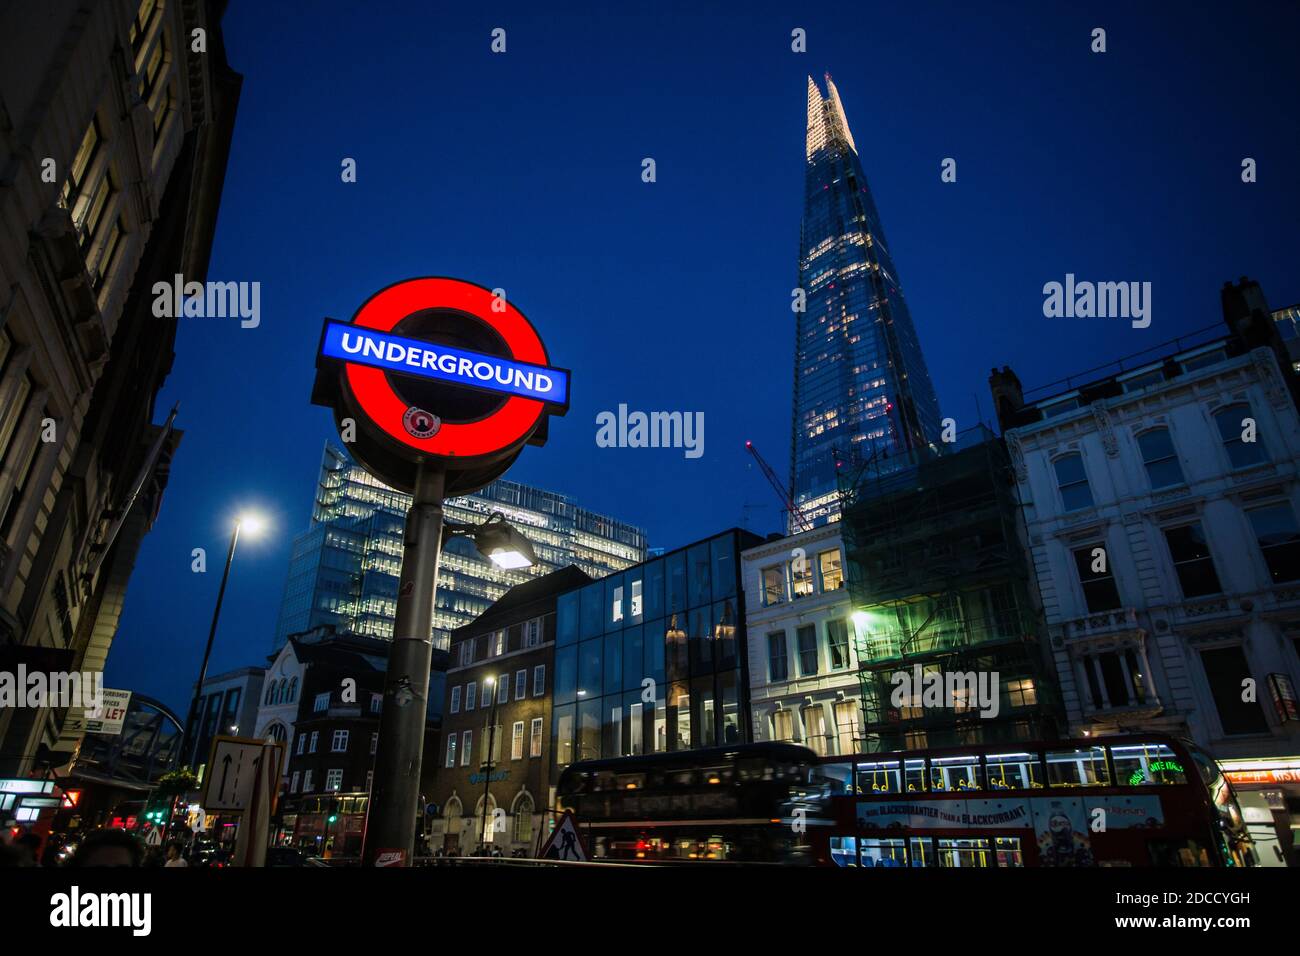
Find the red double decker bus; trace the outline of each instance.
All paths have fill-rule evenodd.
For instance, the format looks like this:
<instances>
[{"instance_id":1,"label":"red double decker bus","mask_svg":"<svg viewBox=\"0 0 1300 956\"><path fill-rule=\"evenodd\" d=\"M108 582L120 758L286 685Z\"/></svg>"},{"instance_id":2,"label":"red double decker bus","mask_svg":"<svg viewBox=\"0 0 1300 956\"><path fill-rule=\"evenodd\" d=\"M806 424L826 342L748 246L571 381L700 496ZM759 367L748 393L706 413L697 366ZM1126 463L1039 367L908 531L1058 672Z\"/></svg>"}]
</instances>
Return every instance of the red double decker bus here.
<instances>
[{"instance_id":1,"label":"red double decker bus","mask_svg":"<svg viewBox=\"0 0 1300 956\"><path fill-rule=\"evenodd\" d=\"M1035 743L995 743L981 746L820 758L818 772L836 783L830 805L831 825L810 828L816 862L847 867L1026 867L1153 866L1238 867L1255 865L1253 850L1232 789L1212 757L1189 742L1154 734Z\"/></svg>"}]
</instances>

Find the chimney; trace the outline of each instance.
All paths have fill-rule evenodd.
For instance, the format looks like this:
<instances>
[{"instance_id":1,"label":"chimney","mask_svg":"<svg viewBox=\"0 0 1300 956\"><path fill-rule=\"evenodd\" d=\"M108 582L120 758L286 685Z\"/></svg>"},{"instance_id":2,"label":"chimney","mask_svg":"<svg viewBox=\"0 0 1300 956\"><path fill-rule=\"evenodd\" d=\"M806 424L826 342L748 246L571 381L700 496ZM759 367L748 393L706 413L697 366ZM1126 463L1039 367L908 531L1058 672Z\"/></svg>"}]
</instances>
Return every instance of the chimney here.
<instances>
[{"instance_id":1,"label":"chimney","mask_svg":"<svg viewBox=\"0 0 1300 956\"><path fill-rule=\"evenodd\" d=\"M1225 282L1221 292L1221 301L1224 319L1230 331L1241 338L1250 349L1263 346L1275 347L1277 334L1267 303L1261 288L1255 280L1242 276L1237 283Z\"/></svg>"},{"instance_id":2,"label":"chimney","mask_svg":"<svg viewBox=\"0 0 1300 956\"><path fill-rule=\"evenodd\" d=\"M1018 413L1024 406L1023 388L1018 376L1006 365L1000 371L996 368L991 369L988 381L999 425L1003 431L1018 424Z\"/></svg>"}]
</instances>

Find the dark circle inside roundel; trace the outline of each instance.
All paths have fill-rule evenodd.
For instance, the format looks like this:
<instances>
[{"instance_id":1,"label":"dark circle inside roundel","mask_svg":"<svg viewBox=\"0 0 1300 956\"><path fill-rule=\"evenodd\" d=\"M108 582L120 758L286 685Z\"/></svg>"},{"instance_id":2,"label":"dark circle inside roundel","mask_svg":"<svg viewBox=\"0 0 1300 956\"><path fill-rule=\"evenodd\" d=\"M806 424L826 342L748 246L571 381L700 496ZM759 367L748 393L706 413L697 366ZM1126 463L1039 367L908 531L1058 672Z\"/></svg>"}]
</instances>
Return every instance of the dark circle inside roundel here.
<instances>
[{"instance_id":1,"label":"dark circle inside roundel","mask_svg":"<svg viewBox=\"0 0 1300 956\"><path fill-rule=\"evenodd\" d=\"M500 410L509 397L462 386L413 376L389 372L385 376L400 399L407 404L435 413L445 422L464 423L480 420ZM430 309L414 313L398 322L393 330L394 334L429 342L435 349L439 345L470 350L508 358L510 353L504 341L496 331L472 315L451 309Z\"/></svg>"}]
</instances>

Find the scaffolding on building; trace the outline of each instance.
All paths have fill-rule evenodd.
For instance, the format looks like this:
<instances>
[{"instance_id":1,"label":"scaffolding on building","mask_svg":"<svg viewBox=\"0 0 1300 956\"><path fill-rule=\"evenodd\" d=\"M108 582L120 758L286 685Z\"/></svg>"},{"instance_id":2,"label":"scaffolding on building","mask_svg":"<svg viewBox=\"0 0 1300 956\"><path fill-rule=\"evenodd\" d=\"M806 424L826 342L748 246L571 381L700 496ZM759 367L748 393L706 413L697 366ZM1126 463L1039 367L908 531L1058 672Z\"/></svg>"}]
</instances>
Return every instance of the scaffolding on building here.
<instances>
[{"instance_id":1,"label":"scaffolding on building","mask_svg":"<svg viewBox=\"0 0 1300 956\"><path fill-rule=\"evenodd\" d=\"M848 586L852 601L862 720L857 741L861 753L1052 735L1042 717L1053 712L1039 638L1042 620L1019 533L1019 505L1009 458L1002 442L982 424L958 435L947 452L889 459L836 456ZM974 699L945 700L943 708L924 708L916 696L899 707L892 700L900 671L913 681L918 673L999 674L999 717L988 719Z\"/></svg>"}]
</instances>

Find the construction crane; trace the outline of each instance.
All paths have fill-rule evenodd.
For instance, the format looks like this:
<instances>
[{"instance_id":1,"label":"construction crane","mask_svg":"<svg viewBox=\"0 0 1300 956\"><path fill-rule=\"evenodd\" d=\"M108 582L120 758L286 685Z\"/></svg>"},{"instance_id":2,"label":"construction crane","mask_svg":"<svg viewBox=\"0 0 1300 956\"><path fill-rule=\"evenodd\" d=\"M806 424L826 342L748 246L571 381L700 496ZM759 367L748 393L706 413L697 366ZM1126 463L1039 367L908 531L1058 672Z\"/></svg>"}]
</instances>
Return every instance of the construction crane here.
<instances>
[{"instance_id":1,"label":"construction crane","mask_svg":"<svg viewBox=\"0 0 1300 956\"><path fill-rule=\"evenodd\" d=\"M781 484L775 473L759 453L753 442L747 440L744 445L758 464L762 472L785 506L796 531L811 531L813 526L793 499L788 491Z\"/></svg>"}]
</instances>

